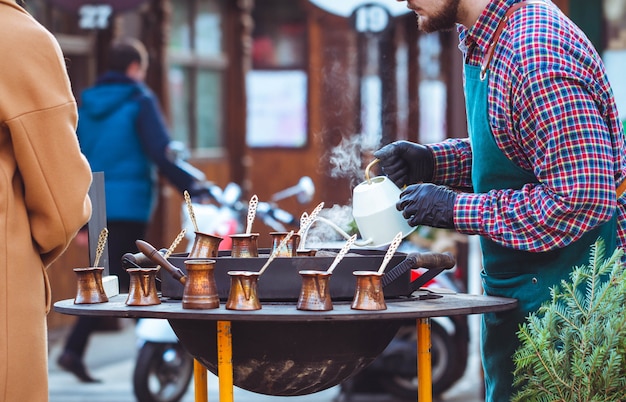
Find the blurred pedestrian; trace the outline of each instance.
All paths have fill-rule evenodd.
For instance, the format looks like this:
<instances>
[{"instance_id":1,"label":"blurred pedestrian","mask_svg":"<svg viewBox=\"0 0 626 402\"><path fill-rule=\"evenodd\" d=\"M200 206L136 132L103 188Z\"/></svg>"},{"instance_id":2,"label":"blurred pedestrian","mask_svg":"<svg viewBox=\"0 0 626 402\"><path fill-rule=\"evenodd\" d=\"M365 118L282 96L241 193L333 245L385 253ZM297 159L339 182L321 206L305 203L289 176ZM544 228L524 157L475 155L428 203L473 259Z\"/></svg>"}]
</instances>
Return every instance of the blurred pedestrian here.
<instances>
[{"instance_id":1,"label":"blurred pedestrian","mask_svg":"<svg viewBox=\"0 0 626 402\"><path fill-rule=\"evenodd\" d=\"M97 81L95 85L82 93L79 113L78 136L81 148L89 161L93 172L104 172L110 274L118 276L121 293L128 292L129 276L121 266L121 258L124 253L136 251L135 241L144 237L157 200L158 182L158 171L181 192L187 190L193 197L207 191L199 180L176 163L171 140L156 97L144 83L149 63L148 53L140 41L130 38L122 38L113 43L108 54L108 69ZM64 350L58 360L60 366L76 375L82 382L97 382L87 371L83 361L90 334L97 329L102 318L82 316L77 321L66 341Z\"/></svg>"},{"instance_id":2,"label":"blurred pedestrian","mask_svg":"<svg viewBox=\"0 0 626 402\"><path fill-rule=\"evenodd\" d=\"M64 251L79 230L89 220L91 208L88 192L91 182L91 173L87 162L80 151L75 132L77 122L76 103L72 93L65 62L59 45L53 36L19 5L13 0L0 0L0 52L7 57L0 58L0 183L0 224L2 228L0 238L0 364L0 401L48 402L48 361L46 316L51 306L50 287L46 270Z\"/></svg>"},{"instance_id":3,"label":"blurred pedestrian","mask_svg":"<svg viewBox=\"0 0 626 402\"><path fill-rule=\"evenodd\" d=\"M550 297L550 288L569 276L573 266L588 264L591 245L600 237L604 238L606 257L626 241L626 197L621 197L626 177L626 151L623 129L602 60L584 33L550 1L488 0L407 0L408 7L416 12L420 29L431 32L457 27L464 61L464 79L469 139L451 139L440 143L424 145L401 141L390 144L375 152L384 173L400 187L406 186L396 206L412 226L423 225L453 229L465 234L480 235L483 255L483 287L487 295L511 297L518 300L518 308L509 312L483 314L482 352L487 401L509 401L513 392L513 353L520 344L516 335L520 323ZM454 192L451 188L470 189L474 192Z\"/></svg>"}]
</instances>

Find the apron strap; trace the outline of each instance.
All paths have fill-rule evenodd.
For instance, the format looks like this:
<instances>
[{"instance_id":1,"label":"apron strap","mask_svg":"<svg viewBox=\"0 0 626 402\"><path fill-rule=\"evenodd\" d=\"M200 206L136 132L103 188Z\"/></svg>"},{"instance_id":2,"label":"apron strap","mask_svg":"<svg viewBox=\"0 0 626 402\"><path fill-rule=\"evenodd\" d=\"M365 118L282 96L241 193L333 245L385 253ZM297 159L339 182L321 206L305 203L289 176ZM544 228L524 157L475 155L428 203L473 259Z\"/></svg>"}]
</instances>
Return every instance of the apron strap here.
<instances>
[{"instance_id":1,"label":"apron strap","mask_svg":"<svg viewBox=\"0 0 626 402\"><path fill-rule=\"evenodd\" d=\"M531 4L547 4L541 0L525 0L527 1L522 1L511 6L507 11L505 15L498 25L491 41L488 47L487 51L482 60L481 67L480 79L483 80L485 79L487 71L495 50L496 45L509 17L516 11L521 8Z\"/></svg>"},{"instance_id":2,"label":"apron strap","mask_svg":"<svg viewBox=\"0 0 626 402\"><path fill-rule=\"evenodd\" d=\"M617 199L618 199L623 195L626 190L626 180L623 180L621 184L617 187L616 191L617 195Z\"/></svg>"}]
</instances>

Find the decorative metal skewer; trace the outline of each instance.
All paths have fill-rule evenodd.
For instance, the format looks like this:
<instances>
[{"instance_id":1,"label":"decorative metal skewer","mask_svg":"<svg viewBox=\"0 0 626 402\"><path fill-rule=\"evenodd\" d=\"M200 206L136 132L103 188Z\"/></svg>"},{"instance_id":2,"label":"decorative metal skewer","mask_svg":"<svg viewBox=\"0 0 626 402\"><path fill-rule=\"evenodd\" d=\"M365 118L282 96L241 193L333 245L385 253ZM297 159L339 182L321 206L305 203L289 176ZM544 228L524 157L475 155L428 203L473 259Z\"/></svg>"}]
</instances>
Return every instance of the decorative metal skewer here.
<instances>
[{"instance_id":1,"label":"decorative metal skewer","mask_svg":"<svg viewBox=\"0 0 626 402\"><path fill-rule=\"evenodd\" d=\"M108 234L108 230L105 226L101 231L99 235L96 251L96 254L93 267L97 267L99 263L99 261L103 253L105 245L107 240Z\"/></svg>"},{"instance_id":2,"label":"decorative metal skewer","mask_svg":"<svg viewBox=\"0 0 626 402\"><path fill-rule=\"evenodd\" d=\"M282 248L286 246L287 242L290 240L294 233L293 229L284 237L278 246L273 251L266 262L263 266L258 273L260 275L259 276L266 270L269 265L276 257Z\"/></svg>"},{"instance_id":3,"label":"decorative metal skewer","mask_svg":"<svg viewBox=\"0 0 626 402\"><path fill-rule=\"evenodd\" d=\"M182 229L168 249L163 257L167 258L170 256L182 240L184 237L186 233L186 229Z\"/></svg>"},{"instance_id":4,"label":"decorative metal skewer","mask_svg":"<svg viewBox=\"0 0 626 402\"><path fill-rule=\"evenodd\" d=\"M357 236L356 233L349 238L333 261L331 265L326 272L331 275L333 271L336 268L339 263L347 253L348 252L355 241Z\"/></svg>"},{"instance_id":5,"label":"decorative metal skewer","mask_svg":"<svg viewBox=\"0 0 626 402\"><path fill-rule=\"evenodd\" d=\"M309 216L307 212L303 212L300 218L300 227L297 233L298 235L302 235L302 234L307 226L308 226Z\"/></svg>"},{"instance_id":6,"label":"decorative metal skewer","mask_svg":"<svg viewBox=\"0 0 626 402\"><path fill-rule=\"evenodd\" d=\"M311 213L307 222L307 229L308 231L308 227L312 225L317 218L319 214L322 210L324 206L324 202L321 202L321 203L317 205Z\"/></svg>"},{"instance_id":7,"label":"decorative metal skewer","mask_svg":"<svg viewBox=\"0 0 626 402\"><path fill-rule=\"evenodd\" d=\"M304 250L306 239L306 235L309 229L318 217L319 214L323 208L325 202L322 202L315 207L304 223L301 218L300 228L297 234L301 236L301 240L298 246L298 250Z\"/></svg>"},{"instance_id":8,"label":"decorative metal skewer","mask_svg":"<svg viewBox=\"0 0 626 402\"><path fill-rule=\"evenodd\" d=\"M255 218L256 211L258 203L258 198L256 194L251 197L251 198L249 202L247 220L246 234L250 234L252 229L252 224Z\"/></svg>"},{"instance_id":9,"label":"decorative metal skewer","mask_svg":"<svg viewBox=\"0 0 626 402\"><path fill-rule=\"evenodd\" d=\"M399 232L394 238L391 243L385 255L382 263L377 273L383 275L384 270L390 261L401 242L403 237L402 232Z\"/></svg>"},{"instance_id":10,"label":"decorative metal skewer","mask_svg":"<svg viewBox=\"0 0 626 402\"><path fill-rule=\"evenodd\" d=\"M186 231L187 230L183 228L181 231L174 240L163 256L166 259L170 257L173 252L182 240L184 238ZM157 270L160 269L160 265L157 265L156 268Z\"/></svg>"},{"instance_id":11,"label":"decorative metal skewer","mask_svg":"<svg viewBox=\"0 0 626 402\"><path fill-rule=\"evenodd\" d=\"M199 231L195 215L192 204L191 199L189 192L186 189L184 192L184 196L188 211L190 219L194 227L194 231L197 232Z\"/></svg>"}]
</instances>

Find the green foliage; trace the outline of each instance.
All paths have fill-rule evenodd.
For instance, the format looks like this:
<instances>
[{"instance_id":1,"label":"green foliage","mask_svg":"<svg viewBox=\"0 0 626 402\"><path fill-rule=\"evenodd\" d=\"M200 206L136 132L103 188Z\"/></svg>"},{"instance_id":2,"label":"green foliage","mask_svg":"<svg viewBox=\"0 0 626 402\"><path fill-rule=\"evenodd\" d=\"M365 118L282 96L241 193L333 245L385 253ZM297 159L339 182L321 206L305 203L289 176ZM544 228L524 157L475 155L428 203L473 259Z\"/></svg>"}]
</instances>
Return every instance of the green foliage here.
<instances>
[{"instance_id":1,"label":"green foliage","mask_svg":"<svg viewBox=\"0 0 626 402\"><path fill-rule=\"evenodd\" d=\"M518 333L521 344L514 355L515 368L514 383L518 390L512 401L555 401L572 402L595 401L626 401L626 314L624 310L626 298L626 268L621 262L624 251L618 248L609 259L601 261L604 251L604 243L599 239L591 248L589 266L574 267L569 281L565 281L551 290L551 300L543 304L537 313L530 314Z\"/></svg>"}]
</instances>

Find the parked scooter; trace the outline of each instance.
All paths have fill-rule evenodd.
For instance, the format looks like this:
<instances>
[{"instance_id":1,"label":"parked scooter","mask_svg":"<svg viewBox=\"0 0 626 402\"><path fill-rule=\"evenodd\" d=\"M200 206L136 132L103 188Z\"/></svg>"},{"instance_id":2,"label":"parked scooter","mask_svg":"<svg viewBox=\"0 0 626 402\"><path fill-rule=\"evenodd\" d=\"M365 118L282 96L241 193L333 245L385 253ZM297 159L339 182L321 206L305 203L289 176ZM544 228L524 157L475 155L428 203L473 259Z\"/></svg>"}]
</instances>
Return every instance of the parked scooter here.
<instances>
[{"instance_id":1,"label":"parked scooter","mask_svg":"<svg viewBox=\"0 0 626 402\"><path fill-rule=\"evenodd\" d=\"M136 333L139 351L133 374L133 390L138 402L177 402L185 395L193 374L193 358L182 347L167 320L161 319L139 319L136 326ZM223 190L216 186L212 185L209 192L211 199L208 203L192 203L197 224L204 233L211 233L226 237L220 245L222 249L229 249L228 234L242 233L247 215L247 203L243 201L241 188L236 183L230 183ZM293 186L274 194L271 202L258 202L256 217L275 231L285 231L287 226L295 226L299 223L293 215L277 206L276 202L288 197L295 196L300 203L309 203L313 196L315 188L310 178L303 177ZM189 219L186 206L182 208L183 226L191 236L188 243L192 244L194 235L193 224ZM123 259L122 264L128 268L132 267L132 259Z\"/></svg>"}]
</instances>

